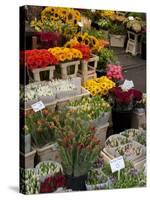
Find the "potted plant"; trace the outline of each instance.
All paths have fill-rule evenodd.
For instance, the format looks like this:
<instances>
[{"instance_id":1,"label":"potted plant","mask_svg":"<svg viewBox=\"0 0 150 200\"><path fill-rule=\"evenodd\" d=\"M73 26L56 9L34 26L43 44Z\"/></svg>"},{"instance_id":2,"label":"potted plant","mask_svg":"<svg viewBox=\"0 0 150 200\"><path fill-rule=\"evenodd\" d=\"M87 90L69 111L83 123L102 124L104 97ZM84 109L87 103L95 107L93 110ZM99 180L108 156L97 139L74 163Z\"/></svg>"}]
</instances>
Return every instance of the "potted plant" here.
<instances>
[{"instance_id":1,"label":"potted plant","mask_svg":"<svg viewBox=\"0 0 150 200\"><path fill-rule=\"evenodd\" d=\"M102 48L99 52L98 54L99 58L98 64L96 72L97 73L97 77L99 77L105 75L106 75L107 67L107 65L111 63L115 63L116 61L116 56L113 50L111 50L107 48Z\"/></svg>"},{"instance_id":2,"label":"potted plant","mask_svg":"<svg viewBox=\"0 0 150 200\"><path fill-rule=\"evenodd\" d=\"M56 116L54 121L57 140L59 145L59 151L63 168L67 183L67 187L73 190L74 191L82 190L86 190L85 183L89 169L90 169L93 163L97 158L100 152L100 143L95 137L92 130L89 126L83 126L82 119L73 112L63 111L56 119Z\"/></svg>"},{"instance_id":3,"label":"potted plant","mask_svg":"<svg viewBox=\"0 0 150 200\"><path fill-rule=\"evenodd\" d=\"M116 87L112 88L110 91L111 98L112 104L112 115L113 127L114 133L118 133L126 129L132 128L131 127L131 121L132 113L137 101L140 101L142 98L142 93L139 91L132 88L124 87L124 83L123 85Z\"/></svg>"},{"instance_id":4,"label":"potted plant","mask_svg":"<svg viewBox=\"0 0 150 200\"><path fill-rule=\"evenodd\" d=\"M126 34L127 32L125 26L121 23L122 24L118 23L116 23L112 25L110 29L110 45L114 47L124 47L125 40L126 38Z\"/></svg>"}]
</instances>

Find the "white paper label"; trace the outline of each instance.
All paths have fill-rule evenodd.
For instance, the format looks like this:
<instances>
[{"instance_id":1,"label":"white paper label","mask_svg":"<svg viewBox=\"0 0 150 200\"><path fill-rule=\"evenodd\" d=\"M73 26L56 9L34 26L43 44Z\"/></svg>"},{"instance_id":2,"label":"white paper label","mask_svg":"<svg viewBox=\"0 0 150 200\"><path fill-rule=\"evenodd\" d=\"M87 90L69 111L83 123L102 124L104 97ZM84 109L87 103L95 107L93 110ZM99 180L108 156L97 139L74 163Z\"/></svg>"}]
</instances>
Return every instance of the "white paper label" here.
<instances>
[{"instance_id":1,"label":"white paper label","mask_svg":"<svg viewBox=\"0 0 150 200\"><path fill-rule=\"evenodd\" d=\"M115 171L119 171L124 168L125 168L125 165L124 160L122 156L119 157L109 161L111 167L112 173L117 172Z\"/></svg>"},{"instance_id":2,"label":"white paper label","mask_svg":"<svg viewBox=\"0 0 150 200\"><path fill-rule=\"evenodd\" d=\"M132 20L133 22L134 18L133 16L129 16L128 18L131 22Z\"/></svg>"},{"instance_id":3,"label":"white paper label","mask_svg":"<svg viewBox=\"0 0 150 200\"><path fill-rule=\"evenodd\" d=\"M45 106L42 101L40 101L36 103L31 105L31 106L35 113L36 112L37 112L45 108Z\"/></svg>"},{"instance_id":4,"label":"white paper label","mask_svg":"<svg viewBox=\"0 0 150 200\"><path fill-rule=\"evenodd\" d=\"M77 24L81 27L83 27L83 23L81 22L77 22Z\"/></svg>"},{"instance_id":5,"label":"white paper label","mask_svg":"<svg viewBox=\"0 0 150 200\"><path fill-rule=\"evenodd\" d=\"M121 85L122 90L127 91L134 87L134 84L132 80L131 81L127 80L125 80L123 84L124 85Z\"/></svg>"}]
</instances>

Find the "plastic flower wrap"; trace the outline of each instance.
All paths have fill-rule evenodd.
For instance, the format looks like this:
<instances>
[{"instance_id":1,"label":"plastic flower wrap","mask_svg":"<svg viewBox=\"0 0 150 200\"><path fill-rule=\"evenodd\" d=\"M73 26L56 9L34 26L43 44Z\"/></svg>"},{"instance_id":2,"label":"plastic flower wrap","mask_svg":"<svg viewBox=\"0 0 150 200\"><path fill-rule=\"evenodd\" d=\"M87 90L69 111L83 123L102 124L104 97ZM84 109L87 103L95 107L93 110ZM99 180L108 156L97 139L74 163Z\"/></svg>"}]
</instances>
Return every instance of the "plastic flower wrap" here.
<instances>
[{"instance_id":1,"label":"plastic flower wrap","mask_svg":"<svg viewBox=\"0 0 150 200\"><path fill-rule=\"evenodd\" d=\"M29 69L33 69L45 67L50 65L54 65L58 63L58 61L56 57L50 53L49 54L48 50L44 49L43 50L39 50L35 49L37 50L26 50L25 53L25 59L26 67Z\"/></svg>"},{"instance_id":2,"label":"plastic flower wrap","mask_svg":"<svg viewBox=\"0 0 150 200\"><path fill-rule=\"evenodd\" d=\"M122 66L114 65L112 64L107 65L108 69L107 70L107 77L115 82L120 81L118 80L123 80L124 79L122 70Z\"/></svg>"},{"instance_id":3,"label":"plastic flower wrap","mask_svg":"<svg viewBox=\"0 0 150 200\"><path fill-rule=\"evenodd\" d=\"M114 87L115 85L116 84L105 76L102 76L102 77L94 79L91 79L84 82L84 87L90 92L92 96L99 95L107 95L110 89Z\"/></svg>"},{"instance_id":4,"label":"plastic flower wrap","mask_svg":"<svg viewBox=\"0 0 150 200\"><path fill-rule=\"evenodd\" d=\"M50 48L47 50L57 58L59 62L70 61L78 59L82 59L82 55L81 51L78 50L74 48L68 48L60 47L56 47L54 48Z\"/></svg>"}]
</instances>

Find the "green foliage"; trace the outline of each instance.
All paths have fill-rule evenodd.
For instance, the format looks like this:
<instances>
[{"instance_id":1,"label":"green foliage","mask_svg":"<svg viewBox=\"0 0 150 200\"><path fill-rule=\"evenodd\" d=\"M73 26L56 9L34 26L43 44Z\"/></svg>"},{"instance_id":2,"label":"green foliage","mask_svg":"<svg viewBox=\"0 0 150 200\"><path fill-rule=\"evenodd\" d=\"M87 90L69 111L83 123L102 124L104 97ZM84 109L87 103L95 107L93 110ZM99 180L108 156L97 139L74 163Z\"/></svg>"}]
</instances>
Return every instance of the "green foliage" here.
<instances>
[{"instance_id":1,"label":"green foliage","mask_svg":"<svg viewBox=\"0 0 150 200\"><path fill-rule=\"evenodd\" d=\"M98 55L99 57L98 68L102 69L103 67L104 69L108 66L106 65L110 63L115 63L117 59L116 55L115 55L114 51L107 48L102 48L99 53Z\"/></svg>"},{"instance_id":2,"label":"green foliage","mask_svg":"<svg viewBox=\"0 0 150 200\"><path fill-rule=\"evenodd\" d=\"M84 29L84 32L87 32L88 34L93 36L97 38L98 39L106 39L105 36L105 34L103 30L97 30L94 28L92 28L88 30L86 29Z\"/></svg>"},{"instance_id":3,"label":"green foliage","mask_svg":"<svg viewBox=\"0 0 150 200\"><path fill-rule=\"evenodd\" d=\"M91 128L87 126L84 126L82 122L80 117L73 112L65 111L63 111L57 115L57 120L54 120L56 133L57 141L59 145L59 150L62 163L65 174L77 177L83 175L87 174L93 163L97 158L100 152L100 146L99 141L95 138L94 133L93 133Z\"/></svg>"},{"instance_id":4,"label":"green foliage","mask_svg":"<svg viewBox=\"0 0 150 200\"><path fill-rule=\"evenodd\" d=\"M113 23L110 29L110 33L112 34L119 35L124 35L128 32L127 31L124 25L125 24L119 24L115 23L114 25Z\"/></svg>"},{"instance_id":5,"label":"green foliage","mask_svg":"<svg viewBox=\"0 0 150 200\"><path fill-rule=\"evenodd\" d=\"M53 123L52 121L51 114L46 108L44 111L38 112L28 113L25 119L25 126L28 131L31 135L32 139L32 145L38 147L42 147L47 144L49 143L53 143L55 139L53 127Z\"/></svg>"},{"instance_id":6,"label":"green foliage","mask_svg":"<svg viewBox=\"0 0 150 200\"><path fill-rule=\"evenodd\" d=\"M104 18L100 19L99 20L97 23L100 27L101 28L105 30L108 30L112 25L111 21L108 19L102 19Z\"/></svg>"}]
</instances>

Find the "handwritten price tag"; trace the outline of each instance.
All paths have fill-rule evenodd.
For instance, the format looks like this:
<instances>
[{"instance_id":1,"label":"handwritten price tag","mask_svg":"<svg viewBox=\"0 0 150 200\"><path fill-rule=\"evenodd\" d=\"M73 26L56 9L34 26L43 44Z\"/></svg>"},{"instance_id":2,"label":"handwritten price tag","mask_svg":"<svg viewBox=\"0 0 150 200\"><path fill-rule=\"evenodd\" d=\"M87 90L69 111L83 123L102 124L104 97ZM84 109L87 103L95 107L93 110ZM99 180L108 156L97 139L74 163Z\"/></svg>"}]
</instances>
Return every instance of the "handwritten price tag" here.
<instances>
[{"instance_id":1,"label":"handwritten price tag","mask_svg":"<svg viewBox=\"0 0 150 200\"><path fill-rule=\"evenodd\" d=\"M45 106L42 101L40 101L36 103L31 105L31 106L35 113L36 112L37 112L45 108Z\"/></svg>"},{"instance_id":2,"label":"handwritten price tag","mask_svg":"<svg viewBox=\"0 0 150 200\"><path fill-rule=\"evenodd\" d=\"M119 171L124 168L125 168L125 165L124 160L122 156L119 157L109 161L111 167L112 173L117 172L115 171Z\"/></svg>"}]
</instances>

